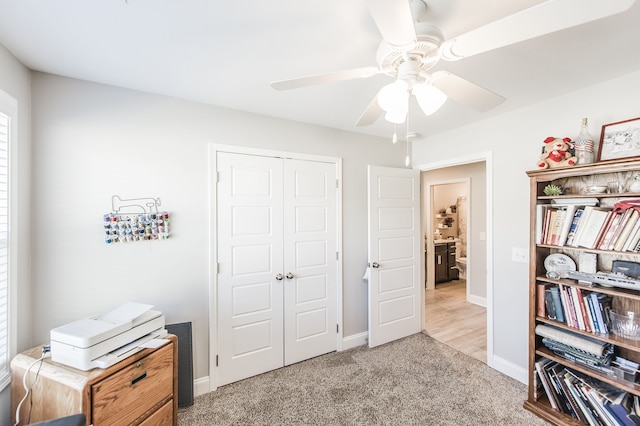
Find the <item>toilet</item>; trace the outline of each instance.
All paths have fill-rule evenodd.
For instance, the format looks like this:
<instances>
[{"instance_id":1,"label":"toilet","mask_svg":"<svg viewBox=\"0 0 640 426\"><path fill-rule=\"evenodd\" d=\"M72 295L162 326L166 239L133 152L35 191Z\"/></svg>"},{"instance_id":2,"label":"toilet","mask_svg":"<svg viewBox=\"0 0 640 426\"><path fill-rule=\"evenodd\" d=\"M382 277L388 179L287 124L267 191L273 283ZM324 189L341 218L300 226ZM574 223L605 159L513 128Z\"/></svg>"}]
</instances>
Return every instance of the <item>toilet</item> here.
<instances>
[{"instance_id":1,"label":"toilet","mask_svg":"<svg viewBox=\"0 0 640 426\"><path fill-rule=\"evenodd\" d=\"M466 257L461 257L456 259L456 267L459 271L459 278L462 279L466 279L466 275L467 259Z\"/></svg>"}]
</instances>

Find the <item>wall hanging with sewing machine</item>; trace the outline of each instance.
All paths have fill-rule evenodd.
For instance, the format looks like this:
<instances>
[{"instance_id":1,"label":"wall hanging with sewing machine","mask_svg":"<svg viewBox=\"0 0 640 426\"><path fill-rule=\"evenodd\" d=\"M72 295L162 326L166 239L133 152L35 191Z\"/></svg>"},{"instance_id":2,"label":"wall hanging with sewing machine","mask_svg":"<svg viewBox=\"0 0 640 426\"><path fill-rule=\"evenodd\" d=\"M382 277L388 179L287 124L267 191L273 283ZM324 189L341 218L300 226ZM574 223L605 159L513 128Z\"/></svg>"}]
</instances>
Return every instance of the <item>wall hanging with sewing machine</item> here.
<instances>
[{"instance_id":1,"label":"wall hanging with sewing machine","mask_svg":"<svg viewBox=\"0 0 640 426\"><path fill-rule=\"evenodd\" d=\"M109 244L119 242L125 243L130 242L153 240L164 240L170 237L170 216L168 212L159 210L161 203L160 198L143 198L123 199L117 195L112 195L112 211L102 216L105 235L105 242Z\"/></svg>"}]
</instances>

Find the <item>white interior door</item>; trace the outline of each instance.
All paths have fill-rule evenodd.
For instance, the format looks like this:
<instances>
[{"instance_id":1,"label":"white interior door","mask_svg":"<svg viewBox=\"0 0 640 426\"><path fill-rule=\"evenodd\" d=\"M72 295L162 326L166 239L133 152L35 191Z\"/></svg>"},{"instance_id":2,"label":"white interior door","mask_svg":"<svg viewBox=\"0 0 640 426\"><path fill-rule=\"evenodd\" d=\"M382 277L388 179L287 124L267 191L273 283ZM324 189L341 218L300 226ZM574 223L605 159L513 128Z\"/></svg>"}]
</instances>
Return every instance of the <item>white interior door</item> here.
<instances>
[{"instance_id":1,"label":"white interior door","mask_svg":"<svg viewBox=\"0 0 640 426\"><path fill-rule=\"evenodd\" d=\"M368 213L369 235L368 255L369 269L369 346L374 347L421 331L421 296L420 271L423 239L420 230L420 188L419 171L415 170L373 166L368 166Z\"/></svg>"},{"instance_id":2,"label":"white interior door","mask_svg":"<svg viewBox=\"0 0 640 426\"><path fill-rule=\"evenodd\" d=\"M218 152L216 161L218 176L216 209L217 213L218 282L217 289L217 363L215 383L219 386L336 350L337 342L337 229L336 166L332 163Z\"/></svg>"},{"instance_id":3,"label":"white interior door","mask_svg":"<svg viewBox=\"0 0 640 426\"><path fill-rule=\"evenodd\" d=\"M218 179L217 215L218 219L218 295L217 299L218 323L218 366L215 385L219 386L283 366L283 282L282 275L283 253L283 214L282 159L223 153L218 153L217 161Z\"/></svg>"},{"instance_id":4,"label":"white interior door","mask_svg":"<svg viewBox=\"0 0 640 426\"><path fill-rule=\"evenodd\" d=\"M337 340L336 317L337 283L336 200L336 172L334 164L320 162L288 160L284 164L284 246L285 300L284 304L285 344L285 366L293 363L336 350Z\"/></svg>"}]
</instances>

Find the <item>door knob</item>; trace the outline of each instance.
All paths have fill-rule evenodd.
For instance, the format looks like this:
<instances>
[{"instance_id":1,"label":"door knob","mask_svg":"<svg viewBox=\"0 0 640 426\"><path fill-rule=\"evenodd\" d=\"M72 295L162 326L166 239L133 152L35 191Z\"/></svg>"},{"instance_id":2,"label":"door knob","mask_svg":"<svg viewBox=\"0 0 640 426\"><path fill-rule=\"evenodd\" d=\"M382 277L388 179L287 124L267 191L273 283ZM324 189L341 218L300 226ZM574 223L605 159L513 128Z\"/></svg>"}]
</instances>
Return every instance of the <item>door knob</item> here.
<instances>
[{"instance_id":1,"label":"door knob","mask_svg":"<svg viewBox=\"0 0 640 426\"><path fill-rule=\"evenodd\" d=\"M372 268L376 268L376 269L380 267L379 263L375 262L372 263Z\"/></svg>"},{"instance_id":2,"label":"door knob","mask_svg":"<svg viewBox=\"0 0 640 426\"><path fill-rule=\"evenodd\" d=\"M290 280L291 279L294 277L293 273L289 272L285 275L286 278Z\"/></svg>"},{"instance_id":3,"label":"door knob","mask_svg":"<svg viewBox=\"0 0 640 426\"><path fill-rule=\"evenodd\" d=\"M283 280L283 275L279 273L280 274L277 274L275 278L277 278L275 279L279 281Z\"/></svg>"}]
</instances>

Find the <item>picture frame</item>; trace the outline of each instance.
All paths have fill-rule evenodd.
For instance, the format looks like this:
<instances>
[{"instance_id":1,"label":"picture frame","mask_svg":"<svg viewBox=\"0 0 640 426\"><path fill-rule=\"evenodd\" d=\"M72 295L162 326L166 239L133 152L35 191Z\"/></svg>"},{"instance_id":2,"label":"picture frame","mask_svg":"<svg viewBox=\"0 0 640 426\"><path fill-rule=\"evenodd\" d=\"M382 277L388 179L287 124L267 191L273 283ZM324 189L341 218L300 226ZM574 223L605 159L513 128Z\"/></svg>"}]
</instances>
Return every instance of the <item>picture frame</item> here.
<instances>
[{"instance_id":1,"label":"picture frame","mask_svg":"<svg viewBox=\"0 0 640 426\"><path fill-rule=\"evenodd\" d=\"M603 125L598 150L598 161L627 158L640 157L640 117Z\"/></svg>"}]
</instances>

